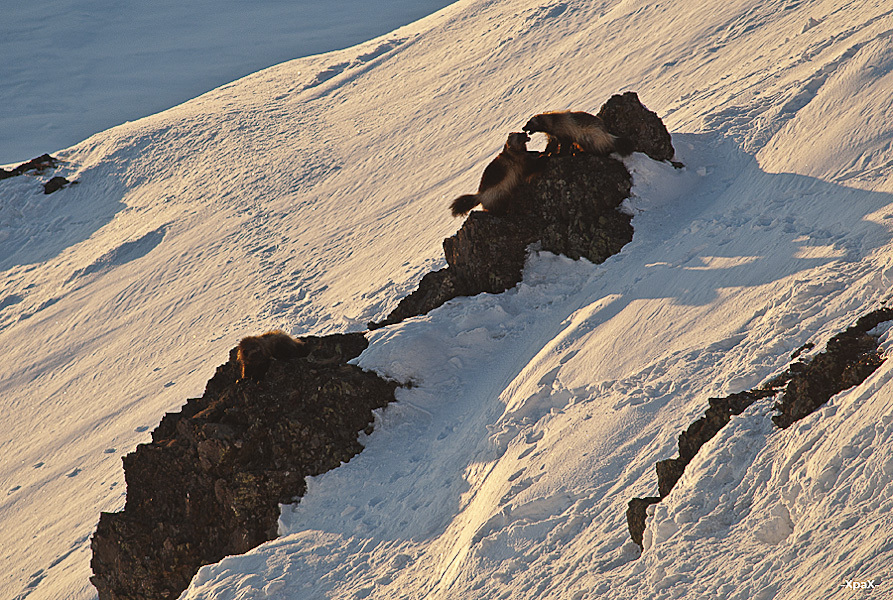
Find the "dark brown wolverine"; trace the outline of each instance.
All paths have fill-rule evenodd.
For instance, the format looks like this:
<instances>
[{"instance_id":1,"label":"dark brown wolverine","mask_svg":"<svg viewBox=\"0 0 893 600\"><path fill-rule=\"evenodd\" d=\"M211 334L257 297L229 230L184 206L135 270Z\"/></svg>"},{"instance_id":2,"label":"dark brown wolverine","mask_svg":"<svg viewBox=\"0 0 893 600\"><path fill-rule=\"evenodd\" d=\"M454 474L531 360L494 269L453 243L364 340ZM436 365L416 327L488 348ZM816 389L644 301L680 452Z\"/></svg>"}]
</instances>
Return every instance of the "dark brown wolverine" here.
<instances>
[{"instance_id":1,"label":"dark brown wolverine","mask_svg":"<svg viewBox=\"0 0 893 600\"><path fill-rule=\"evenodd\" d=\"M578 151L601 154L606 154L615 151L624 156L631 154L634 148L629 139L615 136L608 132L601 118L585 112L558 111L538 114L531 118L523 128L527 133L544 132L549 140L544 154L569 154Z\"/></svg>"},{"instance_id":2,"label":"dark brown wolverine","mask_svg":"<svg viewBox=\"0 0 893 600\"><path fill-rule=\"evenodd\" d=\"M241 370L241 378L259 380L263 378L269 368L271 360L306 356L309 352L303 341L294 339L280 330L274 330L258 336L251 336L243 338L238 344L237 357Z\"/></svg>"},{"instance_id":3,"label":"dark brown wolverine","mask_svg":"<svg viewBox=\"0 0 893 600\"><path fill-rule=\"evenodd\" d=\"M537 153L528 151L526 145L529 140L527 133L514 132L509 135L503 150L485 169L476 194L466 194L455 199L451 204L451 212L454 217L464 215L480 203L486 211L498 214L506 213L512 196L519 185L542 170L541 156Z\"/></svg>"}]
</instances>

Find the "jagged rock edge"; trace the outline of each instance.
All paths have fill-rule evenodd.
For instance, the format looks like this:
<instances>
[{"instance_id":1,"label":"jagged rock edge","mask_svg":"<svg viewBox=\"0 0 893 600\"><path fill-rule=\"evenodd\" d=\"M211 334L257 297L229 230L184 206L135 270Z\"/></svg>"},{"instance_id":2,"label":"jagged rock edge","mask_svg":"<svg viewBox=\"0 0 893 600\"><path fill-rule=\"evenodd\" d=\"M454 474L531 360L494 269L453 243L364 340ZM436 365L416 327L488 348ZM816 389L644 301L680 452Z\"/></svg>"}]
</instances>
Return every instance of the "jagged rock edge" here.
<instances>
[{"instance_id":1,"label":"jagged rock edge","mask_svg":"<svg viewBox=\"0 0 893 600\"><path fill-rule=\"evenodd\" d=\"M658 461L655 466L658 477L658 496L630 499L626 513L630 539L642 549L647 509L667 496L681 477L686 467L705 443L711 439L735 416L741 414L756 401L782 394L782 398L773 406L779 413L771 417L774 424L783 429L814 412L836 394L861 384L887 359L881 354L878 338L868 333L882 323L893 320L893 309L884 307L863 315L857 323L831 338L823 351L806 361L801 359L791 363L784 372L759 387L722 398L708 398L709 408L679 436L679 457ZM813 346L810 342L794 352L791 358L795 359Z\"/></svg>"},{"instance_id":2,"label":"jagged rock edge","mask_svg":"<svg viewBox=\"0 0 893 600\"><path fill-rule=\"evenodd\" d=\"M483 291L499 293L521 281L522 270L531 244L537 242L546 249L575 258L585 257L595 262L601 262L618 251L632 239L631 217L618 211L621 202L630 196L631 176L622 162L606 157L585 154L551 160L557 176L539 178L536 183L546 187L551 180L558 188L565 188L578 174L584 189L575 196L562 189L565 205L560 207L567 218L565 224L559 221L543 227L541 221L543 207L530 186L519 194L520 213L539 221L527 230L510 218L479 212L471 215L458 234L444 241L445 253L455 266L465 260L475 264L491 265L495 262L508 267L496 275L485 273L481 278L473 272L446 275L446 269L427 274L423 280L434 281L439 289L434 300L438 306L447 300L460 295L474 295ZM669 160L674 154L669 133L659 118L640 103L634 92L612 97L601 111L613 110L615 116L603 117L614 134L629 136L635 150L644 152L657 160ZM144 581L139 581L135 595L121 595L105 586L105 593L110 600L176 597L200 566L224 557L216 556L203 558L196 566L162 563L168 567L154 574L156 580L162 579L169 589L147 586ZM203 411L189 410L189 400L181 412L167 414L153 434L153 444L144 444L126 458L135 457L140 448L158 443L173 444L161 431L171 429L173 421L190 418ZM97 556L97 547L108 556L116 552L117 548L101 548L100 528L114 516L126 513L126 508L120 513L104 513L91 544L94 551L93 565L102 562ZM493 249L488 242L500 237L515 237L513 252L506 253ZM462 254L460 244L451 242L464 232L472 243L477 237L488 243L481 244L469 243L467 257ZM213 388L222 371L230 370L235 358L235 348L228 363L221 366L208 385L203 400ZM597 216L596 222L580 229L578 216L594 209ZM597 174L601 185L586 185L586 176ZM280 503L301 496L304 490L297 490L287 499L279 498ZM165 549L178 547L166 536L162 545ZM241 550L242 552L275 537L275 531L271 536ZM172 585L174 570L179 567L179 583ZM58 178L54 182L57 189L69 183ZM551 194L556 203L562 203L562 193ZM91 578L95 585L104 578L101 573ZM600 192L591 198L586 194L591 189ZM146 567L147 580L151 578L153 569ZM128 505L131 499L131 489L128 484ZM595 206L585 205L584 201L594 202ZM394 401L392 388L389 401ZM224 553L240 553L231 549ZM190 543L180 544L188 549ZM580 168L587 163L589 168ZM610 234L619 231L615 237Z\"/></svg>"}]
</instances>

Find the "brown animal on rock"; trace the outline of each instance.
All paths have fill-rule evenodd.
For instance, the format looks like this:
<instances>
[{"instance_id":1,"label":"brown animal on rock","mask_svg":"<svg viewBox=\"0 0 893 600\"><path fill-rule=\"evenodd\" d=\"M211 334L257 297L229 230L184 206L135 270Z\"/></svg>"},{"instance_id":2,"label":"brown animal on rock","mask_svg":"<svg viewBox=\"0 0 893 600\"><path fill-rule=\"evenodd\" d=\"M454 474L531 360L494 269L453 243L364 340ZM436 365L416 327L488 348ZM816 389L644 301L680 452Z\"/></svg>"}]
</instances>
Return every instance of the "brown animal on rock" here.
<instances>
[{"instance_id":1,"label":"brown animal on rock","mask_svg":"<svg viewBox=\"0 0 893 600\"><path fill-rule=\"evenodd\" d=\"M527 133L542 132L547 135L548 141L545 153L554 155L569 154L578 151L601 154L608 154L614 150L624 156L631 154L635 148L629 139L615 136L607 131L601 118L585 112L558 111L538 114L531 118L522 129Z\"/></svg>"},{"instance_id":2,"label":"brown animal on rock","mask_svg":"<svg viewBox=\"0 0 893 600\"><path fill-rule=\"evenodd\" d=\"M310 352L303 341L294 339L280 330L274 330L258 336L245 337L238 343L237 358L241 371L241 379L247 379L262 380L269 368L272 360L284 359L305 356Z\"/></svg>"},{"instance_id":3,"label":"brown animal on rock","mask_svg":"<svg viewBox=\"0 0 893 600\"><path fill-rule=\"evenodd\" d=\"M529 137L526 133L511 132L502 151L485 169L476 194L466 194L455 199L451 204L451 212L454 217L464 215L480 203L486 211L498 214L505 213L509 207L511 198L519 185L543 169L540 153L529 152L526 147Z\"/></svg>"}]
</instances>

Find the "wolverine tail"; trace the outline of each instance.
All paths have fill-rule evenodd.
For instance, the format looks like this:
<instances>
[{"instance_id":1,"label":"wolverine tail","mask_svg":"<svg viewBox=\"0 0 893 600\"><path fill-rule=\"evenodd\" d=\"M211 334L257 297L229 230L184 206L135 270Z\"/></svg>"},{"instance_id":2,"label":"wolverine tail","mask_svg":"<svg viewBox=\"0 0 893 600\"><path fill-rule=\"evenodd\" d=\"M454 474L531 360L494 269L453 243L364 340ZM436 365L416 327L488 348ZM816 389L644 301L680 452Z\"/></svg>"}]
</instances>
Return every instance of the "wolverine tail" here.
<instances>
[{"instance_id":1,"label":"wolverine tail","mask_svg":"<svg viewBox=\"0 0 893 600\"><path fill-rule=\"evenodd\" d=\"M630 139L624 136L620 136L614 138L614 151L623 156L628 156L635 151L635 143Z\"/></svg>"},{"instance_id":2,"label":"wolverine tail","mask_svg":"<svg viewBox=\"0 0 893 600\"><path fill-rule=\"evenodd\" d=\"M466 194L455 199L451 204L451 212L453 217L461 216L466 214L481 202L477 194Z\"/></svg>"}]
</instances>

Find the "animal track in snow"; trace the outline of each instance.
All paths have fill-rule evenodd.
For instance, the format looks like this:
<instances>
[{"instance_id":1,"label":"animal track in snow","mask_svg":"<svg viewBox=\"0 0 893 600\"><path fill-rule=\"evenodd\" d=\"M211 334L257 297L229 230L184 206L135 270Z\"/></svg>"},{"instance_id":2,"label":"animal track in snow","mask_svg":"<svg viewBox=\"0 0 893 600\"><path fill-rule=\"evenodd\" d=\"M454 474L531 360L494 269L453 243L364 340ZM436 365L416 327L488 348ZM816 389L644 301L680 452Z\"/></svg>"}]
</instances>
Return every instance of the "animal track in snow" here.
<instances>
[{"instance_id":1,"label":"animal track in snow","mask_svg":"<svg viewBox=\"0 0 893 600\"><path fill-rule=\"evenodd\" d=\"M318 72L316 76L304 87L305 90L318 86L335 77L347 71L367 64L396 48L406 42L406 38L384 41L377 47L369 52L357 56L354 60L341 62L327 67Z\"/></svg>"},{"instance_id":2,"label":"animal track in snow","mask_svg":"<svg viewBox=\"0 0 893 600\"><path fill-rule=\"evenodd\" d=\"M135 240L123 243L103 255L87 266L74 272L68 280L70 282L81 277L106 271L146 256L163 241L166 232L165 227L161 227Z\"/></svg>"}]
</instances>

